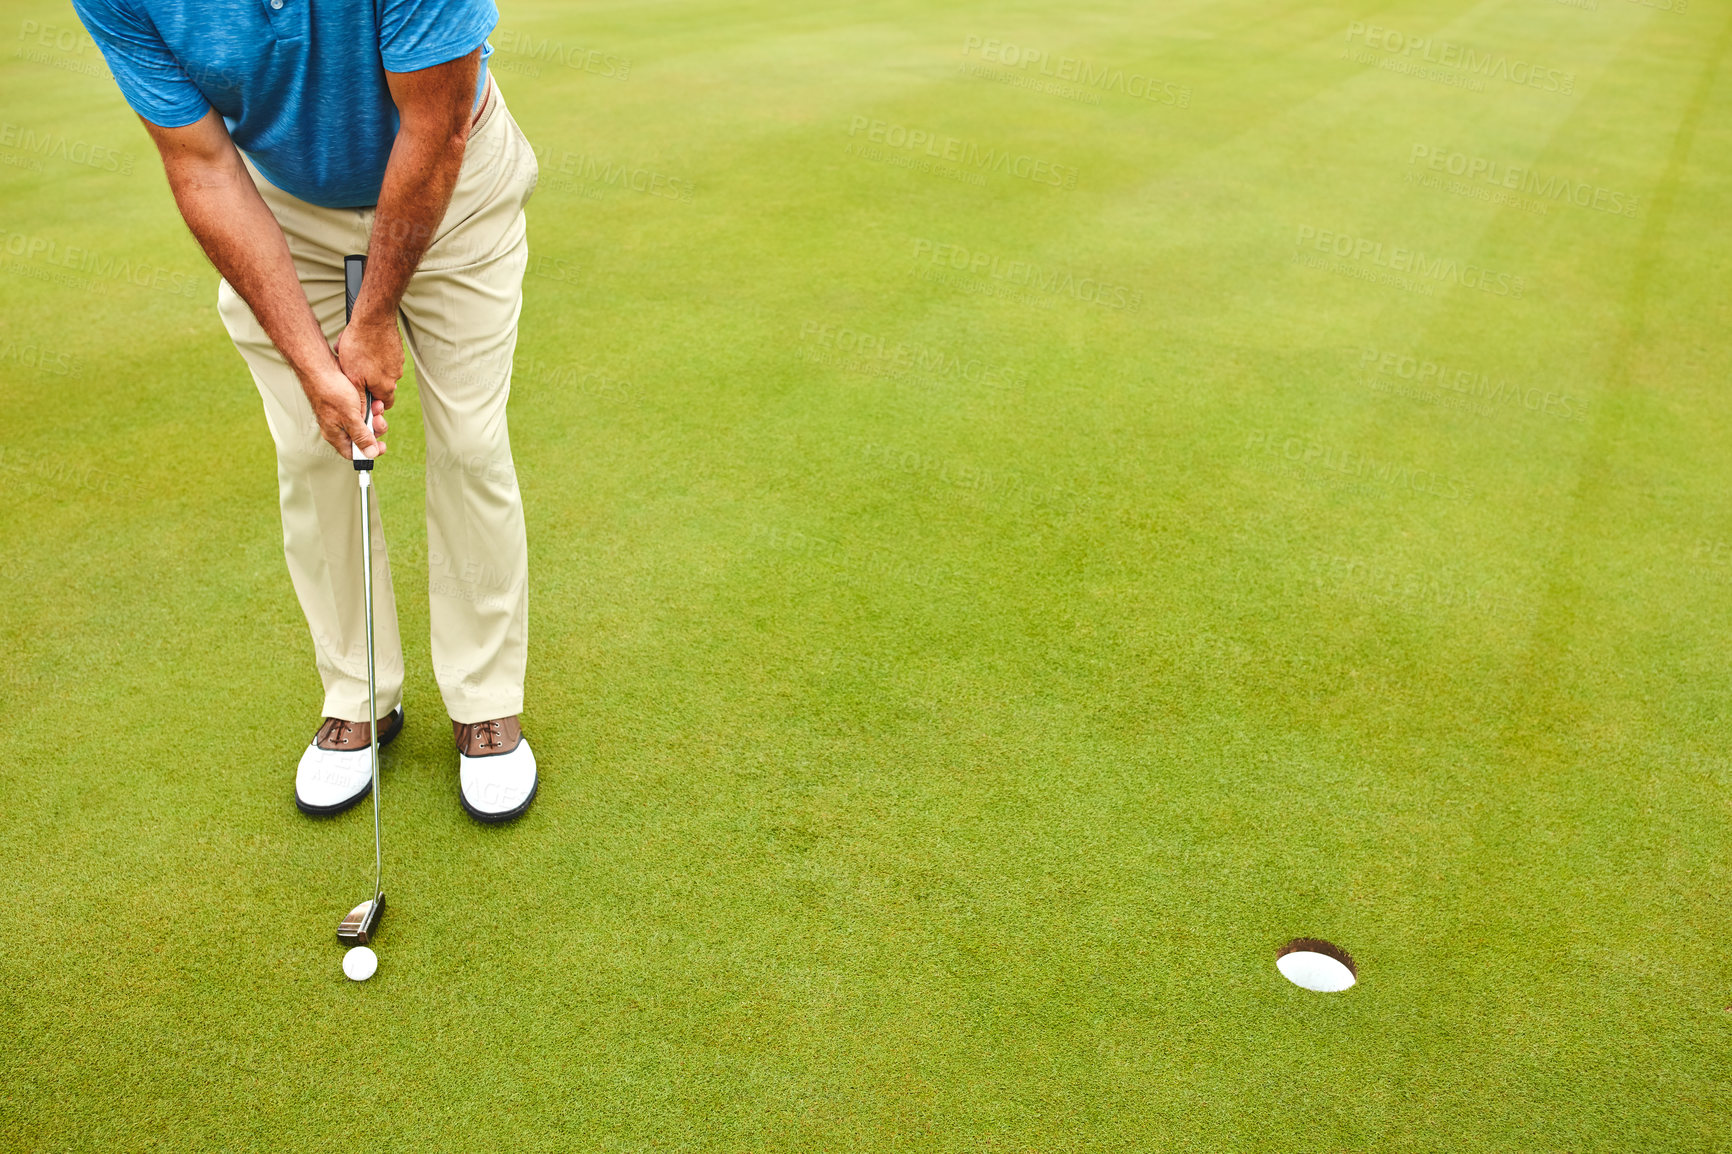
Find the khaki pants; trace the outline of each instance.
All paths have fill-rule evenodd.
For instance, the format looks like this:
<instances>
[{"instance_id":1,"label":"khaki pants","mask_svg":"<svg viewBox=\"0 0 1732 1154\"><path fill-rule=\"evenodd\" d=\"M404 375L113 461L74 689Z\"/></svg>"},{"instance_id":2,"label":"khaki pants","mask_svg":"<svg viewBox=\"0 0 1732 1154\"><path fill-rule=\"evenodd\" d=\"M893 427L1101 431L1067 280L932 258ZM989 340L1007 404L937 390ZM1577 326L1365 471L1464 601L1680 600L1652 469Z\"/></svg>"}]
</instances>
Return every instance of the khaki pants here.
<instances>
[{"instance_id":1,"label":"khaki pants","mask_svg":"<svg viewBox=\"0 0 1732 1154\"><path fill-rule=\"evenodd\" d=\"M531 148L492 84L473 129L449 209L401 301L399 318L418 381L426 434L425 483L433 669L450 718L466 724L521 713L527 652L527 552L524 520L505 417L527 252L524 210L539 175ZM219 285L219 314L256 381L276 448L285 554L293 584L309 625L324 689L324 715L353 721L366 720L365 634L357 479L352 465L323 440L297 377L236 292L225 282ZM344 324L344 255L367 252L375 210L320 208L283 193L252 169L255 182L286 236L307 300L328 338L334 341ZM375 495L372 520L378 705L382 716L401 702L403 663L385 536ZM380 459L374 493L407 482L407 469L392 469L401 449Z\"/></svg>"}]
</instances>

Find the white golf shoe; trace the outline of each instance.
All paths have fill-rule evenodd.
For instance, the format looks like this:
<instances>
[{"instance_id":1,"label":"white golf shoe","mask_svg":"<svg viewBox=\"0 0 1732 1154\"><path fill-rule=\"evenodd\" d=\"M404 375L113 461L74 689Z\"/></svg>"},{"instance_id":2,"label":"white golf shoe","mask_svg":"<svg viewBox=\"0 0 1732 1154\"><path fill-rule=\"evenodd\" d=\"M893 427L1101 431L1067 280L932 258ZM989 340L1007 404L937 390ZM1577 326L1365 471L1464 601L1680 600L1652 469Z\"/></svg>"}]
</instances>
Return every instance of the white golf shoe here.
<instances>
[{"instance_id":1,"label":"white golf shoe","mask_svg":"<svg viewBox=\"0 0 1732 1154\"><path fill-rule=\"evenodd\" d=\"M301 757L296 773L295 794L296 805L304 814L327 815L342 812L368 796L371 788L370 727L366 722L353 722L327 717ZM399 706L381 725L379 744L384 747L402 731L404 711Z\"/></svg>"},{"instance_id":2,"label":"white golf shoe","mask_svg":"<svg viewBox=\"0 0 1732 1154\"><path fill-rule=\"evenodd\" d=\"M465 811L478 820L490 823L503 822L519 816L527 810L536 793L538 782L536 762L528 741L523 737L518 718L512 717L474 723L453 723L454 737L459 751L460 800Z\"/></svg>"}]
</instances>

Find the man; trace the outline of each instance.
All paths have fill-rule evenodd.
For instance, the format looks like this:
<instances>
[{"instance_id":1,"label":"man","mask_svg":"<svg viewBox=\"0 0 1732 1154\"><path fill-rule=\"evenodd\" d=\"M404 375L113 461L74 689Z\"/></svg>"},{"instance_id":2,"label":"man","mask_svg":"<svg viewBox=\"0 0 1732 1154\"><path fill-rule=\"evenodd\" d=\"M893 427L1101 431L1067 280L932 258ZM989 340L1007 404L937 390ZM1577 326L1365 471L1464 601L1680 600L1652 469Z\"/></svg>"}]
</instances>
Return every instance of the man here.
<instances>
[{"instance_id":1,"label":"man","mask_svg":"<svg viewBox=\"0 0 1732 1154\"><path fill-rule=\"evenodd\" d=\"M427 435L426 499L434 670L457 742L460 803L479 821L504 821L524 813L537 791L536 762L519 726L527 652L527 547L505 413L528 248L523 210L538 180L535 158L485 68L497 12L491 0L73 0L123 92L159 149L181 215L221 275L218 310L260 393L276 448L286 558L314 642L326 716L296 769L296 803L308 814L338 813L368 796L370 726L388 743L402 730L402 657L383 533L374 504L377 694L384 716L368 717L359 519L350 446L378 458L404 361L399 319L415 364ZM343 257L367 253L365 283L347 327L343 323Z\"/></svg>"}]
</instances>

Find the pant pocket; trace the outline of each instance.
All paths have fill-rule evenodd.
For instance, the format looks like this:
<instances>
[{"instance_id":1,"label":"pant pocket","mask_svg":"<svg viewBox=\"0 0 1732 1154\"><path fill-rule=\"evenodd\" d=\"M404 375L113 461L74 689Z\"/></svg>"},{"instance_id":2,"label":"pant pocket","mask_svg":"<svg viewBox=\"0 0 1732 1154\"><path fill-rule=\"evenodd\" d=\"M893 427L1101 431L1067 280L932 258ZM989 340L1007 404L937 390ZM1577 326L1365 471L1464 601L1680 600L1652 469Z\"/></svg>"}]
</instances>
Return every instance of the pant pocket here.
<instances>
[{"instance_id":1,"label":"pant pocket","mask_svg":"<svg viewBox=\"0 0 1732 1154\"><path fill-rule=\"evenodd\" d=\"M526 207L537 188L539 180L539 164L532 146L516 121L503 109L508 121L511 135L516 144L515 177L521 188L519 208Z\"/></svg>"}]
</instances>

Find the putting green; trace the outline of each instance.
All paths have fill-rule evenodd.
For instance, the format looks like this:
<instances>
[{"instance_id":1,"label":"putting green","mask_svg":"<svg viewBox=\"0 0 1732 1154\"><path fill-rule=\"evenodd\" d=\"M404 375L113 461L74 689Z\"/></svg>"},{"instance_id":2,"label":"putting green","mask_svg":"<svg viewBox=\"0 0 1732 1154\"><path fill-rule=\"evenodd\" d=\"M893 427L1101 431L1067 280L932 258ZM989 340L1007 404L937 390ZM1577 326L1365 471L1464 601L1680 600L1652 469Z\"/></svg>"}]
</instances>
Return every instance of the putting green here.
<instances>
[{"instance_id":1,"label":"putting green","mask_svg":"<svg viewBox=\"0 0 1732 1154\"><path fill-rule=\"evenodd\" d=\"M1725 1150L1732 1073L1728 693L1732 685L1732 348L1725 273L1732 256L1732 20L1707 0L1328 5L1209 3L506 4L493 67L542 164L511 423L530 525L533 654L525 719L545 776L526 820L483 829L458 809L451 739L429 668L419 409L407 386L378 477L409 644L408 729L385 761L387 912L372 981L345 982L333 929L370 878L370 812L312 822L291 805L292 764L318 722L318 680L281 557L272 451L254 391L214 312L216 278L179 222L151 147L63 4L24 0L0 27L0 399L0 707L11 733L0 781L0 1144L9 1149L1086 1150ZM1307 936L1350 950L1360 981L1344 994L1306 993L1276 972L1276 949Z\"/></svg>"}]
</instances>

